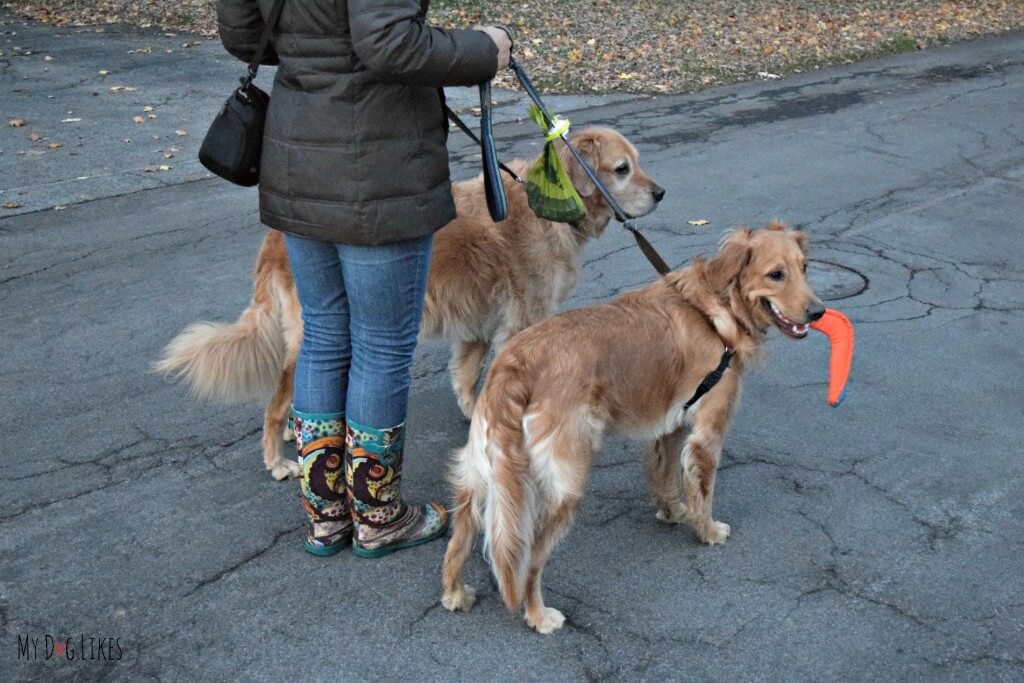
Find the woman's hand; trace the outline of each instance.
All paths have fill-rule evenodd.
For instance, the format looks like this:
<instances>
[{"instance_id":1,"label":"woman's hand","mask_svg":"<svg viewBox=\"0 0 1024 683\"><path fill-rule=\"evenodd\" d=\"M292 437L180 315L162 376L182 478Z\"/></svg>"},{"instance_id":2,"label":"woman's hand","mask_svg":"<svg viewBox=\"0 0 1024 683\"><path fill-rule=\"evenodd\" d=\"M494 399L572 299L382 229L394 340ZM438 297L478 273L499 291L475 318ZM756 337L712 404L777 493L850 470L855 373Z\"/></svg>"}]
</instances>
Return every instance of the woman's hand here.
<instances>
[{"instance_id":1,"label":"woman's hand","mask_svg":"<svg viewBox=\"0 0 1024 683\"><path fill-rule=\"evenodd\" d=\"M504 28L493 26L476 26L475 29L488 35L493 41L498 48L498 70L500 71L508 67L512 46L512 41L509 32Z\"/></svg>"}]
</instances>

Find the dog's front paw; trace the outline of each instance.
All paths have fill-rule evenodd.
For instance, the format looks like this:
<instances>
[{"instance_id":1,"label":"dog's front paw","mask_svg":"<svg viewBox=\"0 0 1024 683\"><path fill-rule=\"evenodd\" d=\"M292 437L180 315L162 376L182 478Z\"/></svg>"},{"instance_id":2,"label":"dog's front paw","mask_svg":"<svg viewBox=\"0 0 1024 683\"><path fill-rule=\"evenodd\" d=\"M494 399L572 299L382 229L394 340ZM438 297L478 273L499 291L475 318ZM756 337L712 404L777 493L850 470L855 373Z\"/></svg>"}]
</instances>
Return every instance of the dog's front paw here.
<instances>
[{"instance_id":1,"label":"dog's front paw","mask_svg":"<svg viewBox=\"0 0 1024 683\"><path fill-rule=\"evenodd\" d=\"M466 584L462 584L457 588L450 592L446 592L442 597L441 601L444 608L450 611L466 611L470 610L475 601L476 595L475 590Z\"/></svg>"},{"instance_id":2,"label":"dog's front paw","mask_svg":"<svg viewBox=\"0 0 1024 683\"><path fill-rule=\"evenodd\" d=\"M532 617L528 612L526 616L527 623L539 633L544 634L550 634L559 629L564 625L565 617L559 610L549 607L543 607L540 611L540 616Z\"/></svg>"},{"instance_id":3,"label":"dog's front paw","mask_svg":"<svg viewBox=\"0 0 1024 683\"><path fill-rule=\"evenodd\" d=\"M731 532L731 527L727 523L715 521L711 521L706 524L698 528L698 534L702 542L706 543L710 545L723 544L727 539Z\"/></svg>"},{"instance_id":4,"label":"dog's front paw","mask_svg":"<svg viewBox=\"0 0 1024 683\"><path fill-rule=\"evenodd\" d=\"M656 518L661 521L670 524L677 524L685 519L685 506L680 502L677 502L669 504L661 503L656 513Z\"/></svg>"},{"instance_id":5,"label":"dog's front paw","mask_svg":"<svg viewBox=\"0 0 1024 683\"><path fill-rule=\"evenodd\" d=\"M273 478L278 481L282 481L291 478L296 478L300 476L300 469L299 464L295 461L281 459L275 464L268 468Z\"/></svg>"}]
</instances>

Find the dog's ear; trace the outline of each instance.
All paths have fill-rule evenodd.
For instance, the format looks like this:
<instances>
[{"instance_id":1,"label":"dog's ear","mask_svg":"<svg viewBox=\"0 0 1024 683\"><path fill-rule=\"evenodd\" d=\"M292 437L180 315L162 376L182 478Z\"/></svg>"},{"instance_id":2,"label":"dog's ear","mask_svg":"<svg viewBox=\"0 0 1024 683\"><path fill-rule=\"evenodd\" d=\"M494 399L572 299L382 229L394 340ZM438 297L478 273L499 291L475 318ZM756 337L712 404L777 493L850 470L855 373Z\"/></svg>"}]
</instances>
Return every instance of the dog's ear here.
<instances>
[{"instance_id":1,"label":"dog's ear","mask_svg":"<svg viewBox=\"0 0 1024 683\"><path fill-rule=\"evenodd\" d=\"M791 234L806 257L809 247L809 237L805 232L797 230L792 230Z\"/></svg>"},{"instance_id":2,"label":"dog's ear","mask_svg":"<svg viewBox=\"0 0 1024 683\"><path fill-rule=\"evenodd\" d=\"M590 178L566 146L562 145L559 151L561 160L573 185L581 197L588 197L592 195L596 187ZM601 144L597 136L587 131L585 131L572 137L571 142L579 153L596 172L600 168Z\"/></svg>"},{"instance_id":3,"label":"dog's ear","mask_svg":"<svg viewBox=\"0 0 1024 683\"><path fill-rule=\"evenodd\" d=\"M707 262L705 270L709 282L715 291L723 291L738 278L743 270L748 264L752 255L752 231L748 228L740 228L728 234L723 241L717 255Z\"/></svg>"}]
</instances>

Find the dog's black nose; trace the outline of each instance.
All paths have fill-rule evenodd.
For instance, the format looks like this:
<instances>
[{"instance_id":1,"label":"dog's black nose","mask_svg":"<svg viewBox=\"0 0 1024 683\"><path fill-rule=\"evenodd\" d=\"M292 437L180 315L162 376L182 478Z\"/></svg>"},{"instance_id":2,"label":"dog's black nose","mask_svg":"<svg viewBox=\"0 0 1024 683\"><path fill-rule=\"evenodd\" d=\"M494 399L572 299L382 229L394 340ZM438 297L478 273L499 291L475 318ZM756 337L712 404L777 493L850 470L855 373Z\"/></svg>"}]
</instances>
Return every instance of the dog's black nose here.
<instances>
[{"instance_id":1,"label":"dog's black nose","mask_svg":"<svg viewBox=\"0 0 1024 683\"><path fill-rule=\"evenodd\" d=\"M814 301L807 307L806 312L808 322L813 322L819 320L824 315L826 308L821 301Z\"/></svg>"},{"instance_id":2,"label":"dog's black nose","mask_svg":"<svg viewBox=\"0 0 1024 683\"><path fill-rule=\"evenodd\" d=\"M652 191L652 195L656 202L660 202L665 195L665 189L659 186L655 185Z\"/></svg>"}]
</instances>

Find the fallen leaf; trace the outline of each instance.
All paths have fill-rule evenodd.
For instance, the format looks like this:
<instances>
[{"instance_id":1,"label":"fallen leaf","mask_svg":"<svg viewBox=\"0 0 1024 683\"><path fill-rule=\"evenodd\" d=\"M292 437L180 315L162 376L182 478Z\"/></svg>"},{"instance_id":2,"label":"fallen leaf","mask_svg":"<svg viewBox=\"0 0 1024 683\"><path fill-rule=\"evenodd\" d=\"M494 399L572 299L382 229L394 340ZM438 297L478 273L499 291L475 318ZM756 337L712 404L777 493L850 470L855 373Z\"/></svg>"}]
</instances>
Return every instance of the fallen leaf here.
<instances>
[{"instance_id":1,"label":"fallen leaf","mask_svg":"<svg viewBox=\"0 0 1024 683\"><path fill-rule=\"evenodd\" d=\"M141 116L137 115L133 117L133 122L137 124L141 124L145 123L145 118Z\"/></svg>"},{"instance_id":2,"label":"fallen leaf","mask_svg":"<svg viewBox=\"0 0 1024 683\"><path fill-rule=\"evenodd\" d=\"M154 111L154 107L152 106L147 106L142 110L145 112L150 112Z\"/></svg>"},{"instance_id":3,"label":"fallen leaf","mask_svg":"<svg viewBox=\"0 0 1024 683\"><path fill-rule=\"evenodd\" d=\"M54 57L48 55L44 57L44 61L50 62L54 61Z\"/></svg>"},{"instance_id":4,"label":"fallen leaf","mask_svg":"<svg viewBox=\"0 0 1024 683\"><path fill-rule=\"evenodd\" d=\"M11 127L22 127L26 125L26 121L24 119L16 118L8 121L8 125Z\"/></svg>"},{"instance_id":5,"label":"fallen leaf","mask_svg":"<svg viewBox=\"0 0 1024 683\"><path fill-rule=\"evenodd\" d=\"M59 148L63 146L62 143L58 143L54 142L55 143L50 143L47 145L49 149L55 149Z\"/></svg>"},{"instance_id":6,"label":"fallen leaf","mask_svg":"<svg viewBox=\"0 0 1024 683\"><path fill-rule=\"evenodd\" d=\"M125 93L136 92L139 88L128 86L112 86L110 89L111 92L116 93Z\"/></svg>"},{"instance_id":7,"label":"fallen leaf","mask_svg":"<svg viewBox=\"0 0 1024 683\"><path fill-rule=\"evenodd\" d=\"M163 172L171 170L171 166L165 164L158 166L159 170Z\"/></svg>"},{"instance_id":8,"label":"fallen leaf","mask_svg":"<svg viewBox=\"0 0 1024 683\"><path fill-rule=\"evenodd\" d=\"M42 135L35 131L33 131L27 136L30 142L36 142L42 139Z\"/></svg>"},{"instance_id":9,"label":"fallen leaf","mask_svg":"<svg viewBox=\"0 0 1024 683\"><path fill-rule=\"evenodd\" d=\"M696 226L702 226L707 225L710 221L706 219L695 219L691 220L688 220L688 224Z\"/></svg>"},{"instance_id":10,"label":"fallen leaf","mask_svg":"<svg viewBox=\"0 0 1024 683\"><path fill-rule=\"evenodd\" d=\"M175 131L175 135L179 137L184 137L188 135L187 131L179 129Z\"/></svg>"},{"instance_id":11,"label":"fallen leaf","mask_svg":"<svg viewBox=\"0 0 1024 683\"><path fill-rule=\"evenodd\" d=\"M156 119L158 115L151 113L147 115L148 120L149 119Z\"/></svg>"},{"instance_id":12,"label":"fallen leaf","mask_svg":"<svg viewBox=\"0 0 1024 683\"><path fill-rule=\"evenodd\" d=\"M21 205L15 202L8 202L2 205L4 209L12 209L10 210L21 208Z\"/></svg>"},{"instance_id":13,"label":"fallen leaf","mask_svg":"<svg viewBox=\"0 0 1024 683\"><path fill-rule=\"evenodd\" d=\"M104 70L99 70L98 73L99 75L104 76L109 75L109 70L103 69Z\"/></svg>"},{"instance_id":14,"label":"fallen leaf","mask_svg":"<svg viewBox=\"0 0 1024 683\"><path fill-rule=\"evenodd\" d=\"M60 121L63 123L73 123L80 122L83 120L80 118L67 118Z\"/></svg>"},{"instance_id":15,"label":"fallen leaf","mask_svg":"<svg viewBox=\"0 0 1024 683\"><path fill-rule=\"evenodd\" d=\"M152 173L157 172L158 168L156 165L146 165L143 170L147 173Z\"/></svg>"}]
</instances>

